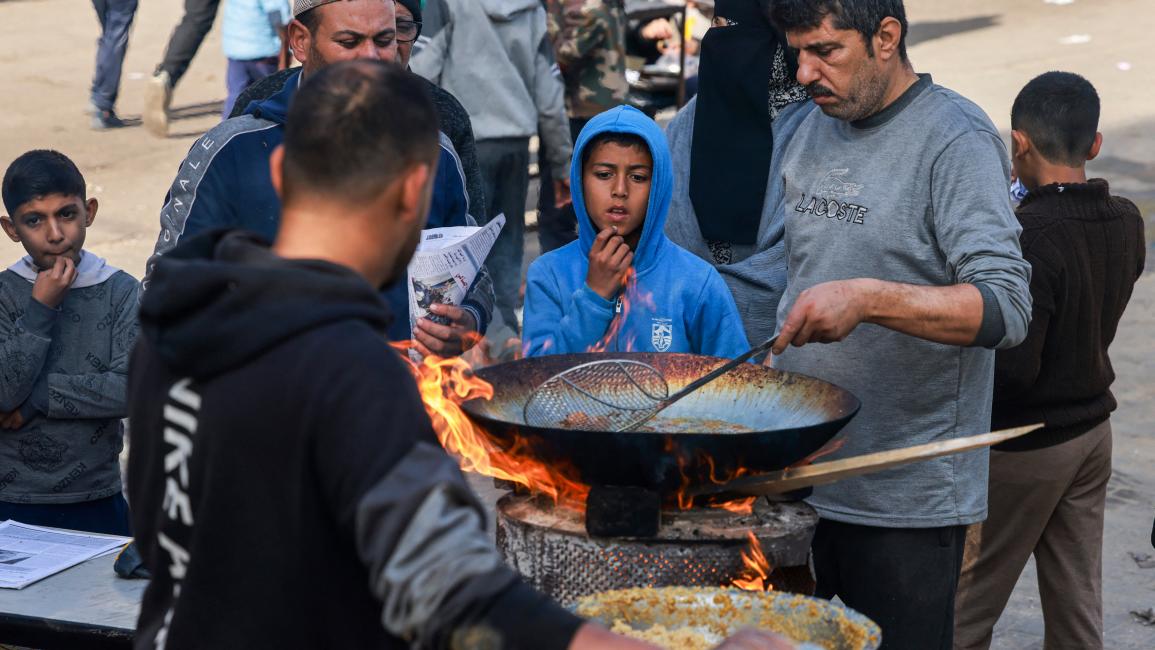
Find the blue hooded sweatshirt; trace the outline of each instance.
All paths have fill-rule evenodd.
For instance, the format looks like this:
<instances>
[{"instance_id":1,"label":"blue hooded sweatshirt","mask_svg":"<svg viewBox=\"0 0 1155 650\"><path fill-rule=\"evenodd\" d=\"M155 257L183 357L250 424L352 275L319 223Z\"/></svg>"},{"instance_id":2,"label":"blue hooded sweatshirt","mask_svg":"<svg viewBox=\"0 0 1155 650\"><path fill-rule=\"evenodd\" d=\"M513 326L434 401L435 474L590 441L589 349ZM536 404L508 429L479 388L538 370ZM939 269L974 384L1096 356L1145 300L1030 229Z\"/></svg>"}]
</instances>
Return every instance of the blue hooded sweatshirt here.
<instances>
[{"instance_id":1,"label":"blue hooded sweatshirt","mask_svg":"<svg viewBox=\"0 0 1155 650\"><path fill-rule=\"evenodd\" d=\"M281 205L272 184L268 160L273 150L283 142L285 121L290 104L300 85L300 72L287 78L282 89L267 99L252 102L241 117L225 120L194 143L178 172L161 213L161 231L153 254L146 267L145 288L157 258L175 247L181 239L215 229L245 229L272 242L278 229ZM469 219L464 172L448 138L442 135L439 161L426 228L474 225ZM397 282L382 294L396 317L387 334L392 341L410 339L407 289L404 282ZM492 310L492 298L480 294L492 289L487 275L479 278L462 306L473 314L483 334Z\"/></svg>"},{"instance_id":2,"label":"blue hooded sweatshirt","mask_svg":"<svg viewBox=\"0 0 1155 650\"><path fill-rule=\"evenodd\" d=\"M711 265L673 243L663 232L673 190L672 166L665 136L655 122L633 107L620 106L593 118L582 131L576 143L571 165L572 198L579 226L579 240L538 258L529 266L525 305L524 347L526 356L583 352L592 349L607 351L681 352L730 357L748 351L748 344L736 305L723 279ZM625 289L625 300L608 301L586 285L589 252L597 233L589 217L583 195L582 152L593 138L604 132L635 134L647 142L654 164L646 216L633 261L635 280Z\"/></svg>"}]
</instances>

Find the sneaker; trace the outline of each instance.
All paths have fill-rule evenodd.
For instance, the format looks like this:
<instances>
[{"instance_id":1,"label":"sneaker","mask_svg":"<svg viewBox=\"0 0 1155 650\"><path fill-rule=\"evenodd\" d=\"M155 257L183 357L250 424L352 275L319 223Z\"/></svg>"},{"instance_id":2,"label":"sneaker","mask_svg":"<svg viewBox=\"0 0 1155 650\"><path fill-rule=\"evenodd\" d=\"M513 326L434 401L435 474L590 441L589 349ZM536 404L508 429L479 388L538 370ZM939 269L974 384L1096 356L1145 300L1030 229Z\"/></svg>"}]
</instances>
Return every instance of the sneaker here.
<instances>
[{"instance_id":1,"label":"sneaker","mask_svg":"<svg viewBox=\"0 0 1155 650\"><path fill-rule=\"evenodd\" d=\"M110 110L106 111L100 111L92 115L91 121L91 125L94 130L103 130L119 128L126 126L124 122L116 115L114 111Z\"/></svg>"},{"instance_id":2,"label":"sneaker","mask_svg":"<svg viewBox=\"0 0 1155 650\"><path fill-rule=\"evenodd\" d=\"M142 117L145 128L156 137L167 137L168 133L169 111L173 91L169 75L165 70L159 71L149 80L145 98L145 105Z\"/></svg>"},{"instance_id":3,"label":"sneaker","mask_svg":"<svg viewBox=\"0 0 1155 650\"><path fill-rule=\"evenodd\" d=\"M98 114L102 111L91 101L89 101L84 111L85 115L93 116Z\"/></svg>"}]
</instances>

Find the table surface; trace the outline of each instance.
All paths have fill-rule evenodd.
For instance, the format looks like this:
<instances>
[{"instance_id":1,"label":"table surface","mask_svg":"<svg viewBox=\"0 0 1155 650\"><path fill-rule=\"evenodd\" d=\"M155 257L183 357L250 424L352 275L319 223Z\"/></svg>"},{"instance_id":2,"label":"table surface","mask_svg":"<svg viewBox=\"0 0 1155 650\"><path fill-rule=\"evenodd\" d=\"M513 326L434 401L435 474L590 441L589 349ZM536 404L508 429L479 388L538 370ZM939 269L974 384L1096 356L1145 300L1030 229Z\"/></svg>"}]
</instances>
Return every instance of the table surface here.
<instances>
[{"instance_id":1,"label":"table surface","mask_svg":"<svg viewBox=\"0 0 1155 650\"><path fill-rule=\"evenodd\" d=\"M80 626L96 626L132 632L135 628L143 593L148 581L123 579L116 576L113 570L116 553L92 559L19 590L0 588L0 620L13 616L24 617Z\"/></svg>"}]
</instances>

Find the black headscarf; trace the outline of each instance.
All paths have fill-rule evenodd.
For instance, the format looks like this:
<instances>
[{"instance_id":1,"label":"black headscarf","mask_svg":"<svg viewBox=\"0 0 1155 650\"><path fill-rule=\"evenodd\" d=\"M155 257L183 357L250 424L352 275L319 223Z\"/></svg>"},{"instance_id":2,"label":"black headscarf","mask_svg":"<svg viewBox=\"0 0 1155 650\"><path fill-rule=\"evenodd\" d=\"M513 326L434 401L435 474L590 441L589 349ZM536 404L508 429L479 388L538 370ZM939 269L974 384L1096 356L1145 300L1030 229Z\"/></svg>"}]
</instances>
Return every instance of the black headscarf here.
<instances>
[{"instance_id":1,"label":"black headscarf","mask_svg":"<svg viewBox=\"0 0 1155 650\"><path fill-rule=\"evenodd\" d=\"M804 90L794 80L796 64L787 58L783 38L771 25L758 0L716 0L715 15L731 20L732 25L708 30L702 41L699 72L699 88L692 141L689 193L703 237L707 240L740 244L756 244L763 208L773 148L772 120L782 106L808 98Z\"/></svg>"}]
</instances>

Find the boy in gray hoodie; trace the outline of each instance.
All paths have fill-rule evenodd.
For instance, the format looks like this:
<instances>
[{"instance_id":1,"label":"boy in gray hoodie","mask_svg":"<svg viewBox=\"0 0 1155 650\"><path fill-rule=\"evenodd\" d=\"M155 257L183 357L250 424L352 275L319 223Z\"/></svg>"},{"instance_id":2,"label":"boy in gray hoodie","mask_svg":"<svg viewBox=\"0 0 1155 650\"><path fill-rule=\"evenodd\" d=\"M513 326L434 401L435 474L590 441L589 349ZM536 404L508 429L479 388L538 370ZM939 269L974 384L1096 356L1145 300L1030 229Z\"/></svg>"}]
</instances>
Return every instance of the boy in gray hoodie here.
<instances>
[{"instance_id":1,"label":"boy in gray hoodie","mask_svg":"<svg viewBox=\"0 0 1155 650\"><path fill-rule=\"evenodd\" d=\"M0 274L0 521L11 519L25 523L116 534L129 534L128 510L122 491L118 459L123 446L122 418L127 415L126 392L128 358L137 334L137 280L83 249L86 230L94 221L98 206L96 198L86 198L85 181L73 162L56 151L36 150L21 155L6 171L1 192L6 213L0 221L9 238L22 245L28 254Z\"/></svg>"}]
</instances>

